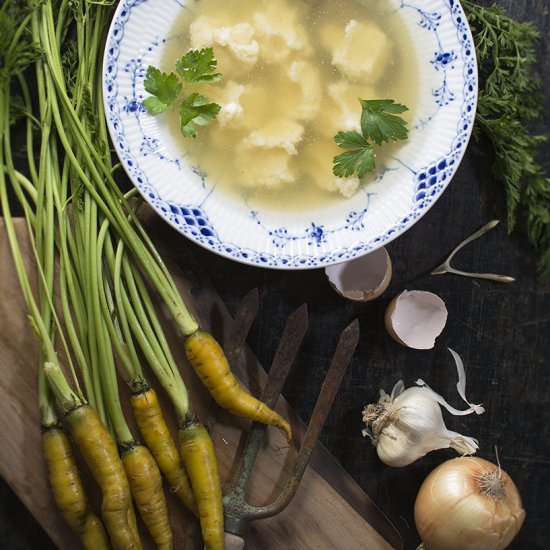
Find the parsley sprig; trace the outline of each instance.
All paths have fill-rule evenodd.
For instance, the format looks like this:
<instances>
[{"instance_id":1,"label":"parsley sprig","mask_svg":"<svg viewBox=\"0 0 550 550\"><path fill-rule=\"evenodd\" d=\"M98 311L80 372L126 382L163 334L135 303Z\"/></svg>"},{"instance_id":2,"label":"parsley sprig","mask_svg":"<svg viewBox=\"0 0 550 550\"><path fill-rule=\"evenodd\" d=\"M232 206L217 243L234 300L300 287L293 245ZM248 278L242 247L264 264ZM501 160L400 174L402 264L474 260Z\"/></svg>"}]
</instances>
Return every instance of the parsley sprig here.
<instances>
[{"instance_id":1,"label":"parsley sprig","mask_svg":"<svg viewBox=\"0 0 550 550\"><path fill-rule=\"evenodd\" d=\"M534 67L537 60L536 48L540 35L531 23L518 21L508 16L502 8L496 6L484 7L467 0L461 0L472 29L480 70L480 85L475 130L476 137L483 135L491 142L494 152L493 177L502 183L506 194L508 231L513 231L517 227L525 232L529 241L538 253L539 261L538 266L540 277L547 280L550 276L550 178L536 158L542 146L548 142L550 136L533 132L530 125L543 117L544 102L540 81L534 73Z\"/></svg>"},{"instance_id":2,"label":"parsley sprig","mask_svg":"<svg viewBox=\"0 0 550 550\"><path fill-rule=\"evenodd\" d=\"M361 178L375 169L374 144L381 146L384 142L403 140L407 138L408 132L405 120L399 116L409 108L390 99L374 100L367 100L359 99L362 108L361 119L361 133L354 131L341 131L333 138L338 146L349 150L334 157L333 162L333 174L339 177L349 177L354 175Z\"/></svg>"},{"instance_id":3,"label":"parsley sprig","mask_svg":"<svg viewBox=\"0 0 550 550\"><path fill-rule=\"evenodd\" d=\"M144 81L145 90L152 95L144 100L143 104L149 114L157 115L167 110L180 96L183 89L182 79L186 84L207 83L218 82L221 78L221 74L216 72L217 64L212 48L204 48L200 50L191 50L176 62L176 73L172 72L168 74L153 66L148 67ZM182 98L179 109L181 133L187 137L197 137L197 126L205 126L215 118L221 109L220 105L209 101L206 97L196 92Z\"/></svg>"}]
</instances>

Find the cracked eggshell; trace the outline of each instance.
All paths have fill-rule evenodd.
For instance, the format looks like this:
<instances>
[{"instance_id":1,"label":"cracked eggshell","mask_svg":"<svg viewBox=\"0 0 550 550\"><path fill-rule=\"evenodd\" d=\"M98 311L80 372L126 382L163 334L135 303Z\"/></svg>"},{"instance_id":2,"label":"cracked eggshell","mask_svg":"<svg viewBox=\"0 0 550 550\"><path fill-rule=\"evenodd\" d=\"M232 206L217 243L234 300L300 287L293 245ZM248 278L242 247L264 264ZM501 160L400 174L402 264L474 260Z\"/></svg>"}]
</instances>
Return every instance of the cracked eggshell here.
<instances>
[{"instance_id":1,"label":"cracked eggshell","mask_svg":"<svg viewBox=\"0 0 550 550\"><path fill-rule=\"evenodd\" d=\"M370 301L380 296L387 288L391 280L392 272L391 260L385 248L381 248L368 254L352 260L325 268L325 273L331 285L338 294L350 300L359 301Z\"/></svg>"},{"instance_id":2,"label":"cracked eggshell","mask_svg":"<svg viewBox=\"0 0 550 550\"><path fill-rule=\"evenodd\" d=\"M434 347L435 340L441 333L445 326L447 318L447 311L444 301L438 296L428 291L409 291L405 290L391 300L386 310L385 317L386 328L392 337L401 344L414 349L430 349Z\"/></svg>"}]
</instances>

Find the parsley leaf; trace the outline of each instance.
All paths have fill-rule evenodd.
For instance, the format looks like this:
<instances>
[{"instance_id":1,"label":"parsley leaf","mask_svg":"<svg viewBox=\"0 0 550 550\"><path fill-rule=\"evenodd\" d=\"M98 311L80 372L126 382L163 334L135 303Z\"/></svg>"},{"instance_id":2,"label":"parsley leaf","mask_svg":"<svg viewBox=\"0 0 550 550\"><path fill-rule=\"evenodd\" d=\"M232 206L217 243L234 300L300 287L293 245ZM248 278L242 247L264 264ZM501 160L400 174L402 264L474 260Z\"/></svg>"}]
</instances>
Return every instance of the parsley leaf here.
<instances>
[{"instance_id":1,"label":"parsley leaf","mask_svg":"<svg viewBox=\"0 0 550 550\"><path fill-rule=\"evenodd\" d=\"M182 58L177 61L176 66L176 70L183 80L189 83L210 82L218 82L221 78L221 73L214 73L217 66L217 60L214 58L213 49L210 47L199 50L191 50L185 54Z\"/></svg>"},{"instance_id":2,"label":"parsley leaf","mask_svg":"<svg viewBox=\"0 0 550 550\"><path fill-rule=\"evenodd\" d=\"M218 63L214 57L212 48L205 48L201 50L190 50L180 59L176 63L176 73L167 74L152 66L148 67L144 82L145 90L152 95L144 100L143 104L150 114L155 115L162 113L178 98L183 87L178 75L187 83L216 82L221 79L221 74L214 72ZM181 101L179 109L180 117L180 128L183 135L187 137L196 137L196 127L206 125L213 120L221 109L220 105L211 102L205 97L197 93L192 93Z\"/></svg>"},{"instance_id":3,"label":"parsley leaf","mask_svg":"<svg viewBox=\"0 0 550 550\"><path fill-rule=\"evenodd\" d=\"M354 131L340 132L334 138L337 144L343 148L356 148L333 157L333 173L339 177L349 177L355 174L360 178L364 177L369 172L375 169L375 165L373 148L362 135Z\"/></svg>"},{"instance_id":4,"label":"parsley leaf","mask_svg":"<svg viewBox=\"0 0 550 550\"><path fill-rule=\"evenodd\" d=\"M397 103L393 100L365 100L359 99L362 106L361 125L362 132L366 139L370 139L379 145L386 142L406 139L408 134L406 126L406 121L397 115L409 110L406 106Z\"/></svg>"},{"instance_id":5,"label":"parsley leaf","mask_svg":"<svg viewBox=\"0 0 550 550\"><path fill-rule=\"evenodd\" d=\"M214 119L222 107L215 103L211 103L207 98L197 93L193 93L184 99L180 107L180 126L182 134L187 137L196 137L196 126L204 126Z\"/></svg>"},{"instance_id":6,"label":"parsley leaf","mask_svg":"<svg viewBox=\"0 0 550 550\"><path fill-rule=\"evenodd\" d=\"M352 149L333 157L333 174L339 177L349 177L354 176L361 178L375 169L375 157L372 142L380 146L384 142L406 139L408 134L405 120L398 116L409 109L405 106L397 103L393 100L367 100L359 99L362 107L361 120L361 133L354 131L341 131L333 138L338 146L345 149Z\"/></svg>"},{"instance_id":7,"label":"parsley leaf","mask_svg":"<svg viewBox=\"0 0 550 550\"><path fill-rule=\"evenodd\" d=\"M173 102L178 96L182 89L182 86L177 77L174 73L167 74L152 66L149 66L144 81L145 90L153 95L143 100L143 105L151 115L155 115L164 112Z\"/></svg>"}]
</instances>

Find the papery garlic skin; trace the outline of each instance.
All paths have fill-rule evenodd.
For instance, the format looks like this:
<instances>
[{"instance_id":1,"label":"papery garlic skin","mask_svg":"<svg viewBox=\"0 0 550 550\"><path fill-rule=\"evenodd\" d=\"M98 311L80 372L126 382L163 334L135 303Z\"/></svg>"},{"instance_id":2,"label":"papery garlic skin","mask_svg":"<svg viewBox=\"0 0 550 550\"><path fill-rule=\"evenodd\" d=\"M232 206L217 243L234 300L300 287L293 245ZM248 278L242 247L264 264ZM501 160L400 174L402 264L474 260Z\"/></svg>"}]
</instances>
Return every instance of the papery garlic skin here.
<instances>
[{"instance_id":1,"label":"papery garlic skin","mask_svg":"<svg viewBox=\"0 0 550 550\"><path fill-rule=\"evenodd\" d=\"M449 430L445 426L440 406L433 398L428 389L420 387L411 387L401 393L394 399L384 394L381 398L377 406L383 405L378 418L375 422L370 422L373 442L376 447L378 456L385 464L395 467L402 467L410 464L431 451L444 448L452 448L463 454L474 454L478 448L477 440ZM363 420L368 424L369 407L364 410Z\"/></svg>"},{"instance_id":2,"label":"papery garlic skin","mask_svg":"<svg viewBox=\"0 0 550 550\"><path fill-rule=\"evenodd\" d=\"M430 473L421 486L415 504L414 514L417 530L427 550L501 550L507 547L519 531L525 518L525 512L518 489L508 474L492 463L477 457L462 457L446 461Z\"/></svg>"},{"instance_id":3,"label":"papery garlic skin","mask_svg":"<svg viewBox=\"0 0 550 550\"><path fill-rule=\"evenodd\" d=\"M390 466L397 467L407 466L431 451L446 448L453 448L462 455L475 453L478 448L477 440L447 429L444 422L441 410L442 405L453 415L480 414L484 412L483 407L469 403L465 395L465 370L458 354L449 349L455 360L459 379L457 387L460 396L469 405L468 409L460 411L450 406L445 399L430 388L421 380L416 381L420 387L412 387L405 390L403 382L399 381L394 387L390 396L381 390L381 396L377 404L368 405L363 411L363 420L367 426L362 434L371 438L381 461Z\"/></svg>"}]
</instances>

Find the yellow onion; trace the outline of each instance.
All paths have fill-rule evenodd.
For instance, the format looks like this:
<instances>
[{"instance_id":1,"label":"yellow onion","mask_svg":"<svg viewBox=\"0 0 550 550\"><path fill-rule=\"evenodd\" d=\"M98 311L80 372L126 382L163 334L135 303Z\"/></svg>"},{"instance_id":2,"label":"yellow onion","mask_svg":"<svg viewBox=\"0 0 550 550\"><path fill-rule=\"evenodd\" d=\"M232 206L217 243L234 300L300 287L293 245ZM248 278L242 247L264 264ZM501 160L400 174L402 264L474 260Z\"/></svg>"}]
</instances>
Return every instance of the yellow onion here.
<instances>
[{"instance_id":1,"label":"yellow onion","mask_svg":"<svg viewBox=\"0 0 550 550\"><path fill-rule=\"evenodd\" d=\"M415 503L414 514L417 529L426 550L500 550L507 547L519 531L525 518L525 513L517 487L507 473L501 470L499 466L478 457L461 457L448 460L433 470L424 481L420 489Z\"/></svg>"}]
</instances>

